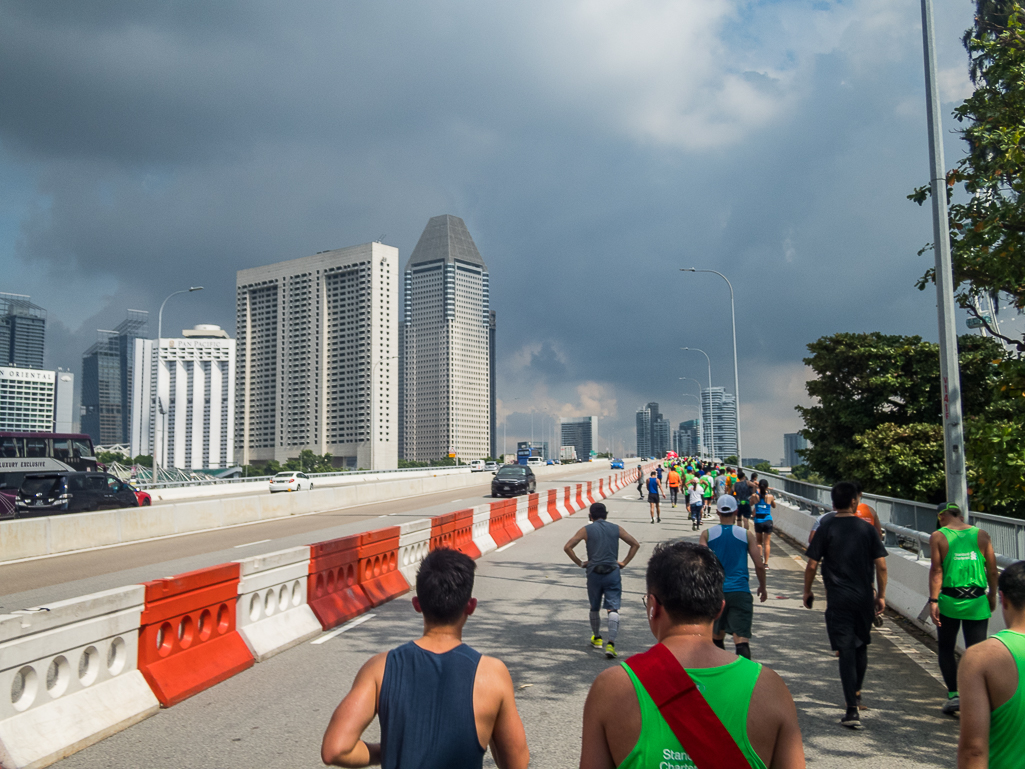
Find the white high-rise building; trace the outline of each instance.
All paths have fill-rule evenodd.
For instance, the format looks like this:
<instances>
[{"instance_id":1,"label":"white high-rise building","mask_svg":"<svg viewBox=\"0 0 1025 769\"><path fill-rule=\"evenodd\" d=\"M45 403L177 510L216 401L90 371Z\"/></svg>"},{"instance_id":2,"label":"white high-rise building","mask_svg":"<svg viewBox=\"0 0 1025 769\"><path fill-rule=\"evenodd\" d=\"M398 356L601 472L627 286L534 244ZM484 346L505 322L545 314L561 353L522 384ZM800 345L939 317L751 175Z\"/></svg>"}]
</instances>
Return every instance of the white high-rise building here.
<instances>
[{"instance_id":1,"label":"white high-rise building","mask_svg":"<svg viewBox=\"0 0 1025 769\"><path fill-rule=\"evenodd\" d=\"M491 449L491 421L489 327L490 322L489 275L485 264L462 219L444 214L430 219L405 268L402 332L403 380L402 408L403 458L413 461L428 461L455 455L461 462L486 457Z\"/></svg>"},{"instance_id":2,"label":"white high-rise building","mask_svg":"<svg viewBox=\"0 0 1025 769\"><path fill-rule=\"evenodd\" d=\"M397 467L398 448L397 401L398 375L398 249L379 243L369 243L237 272L237 329L238 349L235 444L236 462L243 465L274 460L283 463L307 448L317 454L331 454L337 467L391 469Z\"/></svg>"},{"instance_id":3,"label":"white high-rise building","mask_svg":"<svg viewBox=\"0 0 1025 769\"><path fill-rule=\"evenodd\" d=\"M198 469L229 468L234 460L234 447L236 343L219 326L203 324L182 332L182 338L134 339L134 371L132 391L131 456L154 455L162 468Z\"/></svg>"},{"instance_id":4,"label":"white high-rise building","mask_svg":"<svg viewBox=\"0 0 1025 769\"><path fill-rule=\"evenodd\" d=\"M705 447L712 447L714 459L721 461L728 457L737 455L738 451L737 413L735 395L725 392L723 387L702 388L701 395L702 424L703 430L702 439Z\"/></svg>"},{"instance_id":5,"label":"white high-rise building","mask_svg":"<svg viewBox=\"0 0 1025 769\"><path fill-rule=\"evenodd\" d=\"M21 432L52 432L54 425L54 410L56 386L56 373L52 371L11 366L0 367L0 431Z\"/></svg>"}]
</instances>

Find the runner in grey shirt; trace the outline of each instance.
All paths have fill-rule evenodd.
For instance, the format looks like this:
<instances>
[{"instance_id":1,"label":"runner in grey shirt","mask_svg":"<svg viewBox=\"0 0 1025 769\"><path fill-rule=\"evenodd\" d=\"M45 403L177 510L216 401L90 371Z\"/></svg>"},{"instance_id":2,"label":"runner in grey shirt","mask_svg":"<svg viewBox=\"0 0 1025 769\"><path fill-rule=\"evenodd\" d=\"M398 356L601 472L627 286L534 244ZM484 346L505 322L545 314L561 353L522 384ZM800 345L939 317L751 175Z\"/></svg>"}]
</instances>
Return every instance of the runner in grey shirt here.
<instances>
[{"instance_id":1,"label":"runner in grey shirt","mask_svg":"<svg viewBox=\"0 0 1025 769\"><path fill-rule=\"evenodd\" d=\"M573 562L587 570L587 587L590 606L590 621L592 632L589 643L600 650L605 642L605 655L609 658L616 657L615 641L619 627L619 613L622 590L620 570L626 567L636 554L640 546L638 541L621 527L607 521L607 509L603 503L591 504L589 512L590 524L580 529L565 545L564 550ZM600 633L600 612L604 597L604 607L608 613L608 639L603 639ZM581 561L573 550L582 540L586 542L587 561ZM618 560L619 540L628 543L629 551L623 562Z\"/></svg>"}]
</instances>

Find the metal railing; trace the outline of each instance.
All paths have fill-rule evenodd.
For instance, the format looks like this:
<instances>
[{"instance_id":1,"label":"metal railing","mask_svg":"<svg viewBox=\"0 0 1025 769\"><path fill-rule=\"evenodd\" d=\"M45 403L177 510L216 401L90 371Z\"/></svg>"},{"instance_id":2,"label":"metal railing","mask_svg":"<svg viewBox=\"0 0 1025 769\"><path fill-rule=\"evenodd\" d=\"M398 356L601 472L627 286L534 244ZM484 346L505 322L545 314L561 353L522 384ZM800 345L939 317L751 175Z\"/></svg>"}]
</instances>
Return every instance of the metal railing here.
<instances>
[{"instance_id":1,"label":"metal railing","mask_svg":"<svg viewBox=\"0 0 1025 769\"><path fill-rule=\"evenodd\" d=\"M164 482L155 483L137 480L136 484L141 490L191 487L200 487L249 483L262 481L269 482L273 475L221 479L215 478L199 480ZM412 468L402 468L386 470L357 470L320 473L305 473L311 478L347 477L386 474L399 474L415 472L448 471L453 472L470 472L470 466L464 465L459 467L448 465L445 466Z\"/></svg>"},{"instance_id":2,"label":"metal railing","mask_svg":"<svg viewBox=\"0 0 1025 769\"><path fill-rule=\"evenodd\" d=\"M908 500L865 493L862 500L876 510L883 528L894 536L910 540L914 537L924 537L926 547L930 535L936 528L936 505ZM992 539L999 566L1005 566L1025 558L1025 520L983 513L969 512L966 520L987 532ZM770 479L773 491L795 502L801 510L807 508L816 515L832 509L829 487L810 483L765 472L744 468L749 477L752 472L757 472L760 478Z\"/></svg>"}]
</instances>

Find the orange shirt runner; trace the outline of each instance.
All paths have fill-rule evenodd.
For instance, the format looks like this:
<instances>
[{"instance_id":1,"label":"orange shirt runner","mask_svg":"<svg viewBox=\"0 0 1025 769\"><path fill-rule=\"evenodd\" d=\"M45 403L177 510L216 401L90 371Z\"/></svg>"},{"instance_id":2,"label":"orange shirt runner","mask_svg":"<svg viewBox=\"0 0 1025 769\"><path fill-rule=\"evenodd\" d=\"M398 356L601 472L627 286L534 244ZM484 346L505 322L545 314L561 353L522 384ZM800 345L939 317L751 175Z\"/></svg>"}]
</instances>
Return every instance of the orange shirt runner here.
<instances>
[{"instance_id":1,"label":"orange shirt runner","mask_svg":"<svg viewBox=\"0 0 1025 769\"><path fill-rule=\"evenodd\" d=\"M681 479L680 475L677 471L670 469L667 475L667 486L672 487L678 488L681 484Z\"/></svg>"}]
</instances>

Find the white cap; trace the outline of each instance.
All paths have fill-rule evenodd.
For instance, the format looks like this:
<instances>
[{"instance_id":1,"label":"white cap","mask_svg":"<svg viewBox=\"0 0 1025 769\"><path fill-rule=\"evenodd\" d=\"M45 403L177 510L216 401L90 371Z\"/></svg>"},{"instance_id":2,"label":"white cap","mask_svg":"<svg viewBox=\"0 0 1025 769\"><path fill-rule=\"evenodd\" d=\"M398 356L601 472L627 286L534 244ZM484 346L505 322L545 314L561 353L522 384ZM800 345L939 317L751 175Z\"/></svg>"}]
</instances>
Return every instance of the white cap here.
<instances>
[{"instance_id":1,"label":"white cap","mask_svg":"<svg viewBox=\"0 0 1025 769\"><path fill-rule=\"evenodd\" d=\"M717 501L717 505L718 513L722 515L728 515L736 513L738 509L738 504L735 498L731 495L726 494L719 497Z\"/></svg>"}]
</instances>

